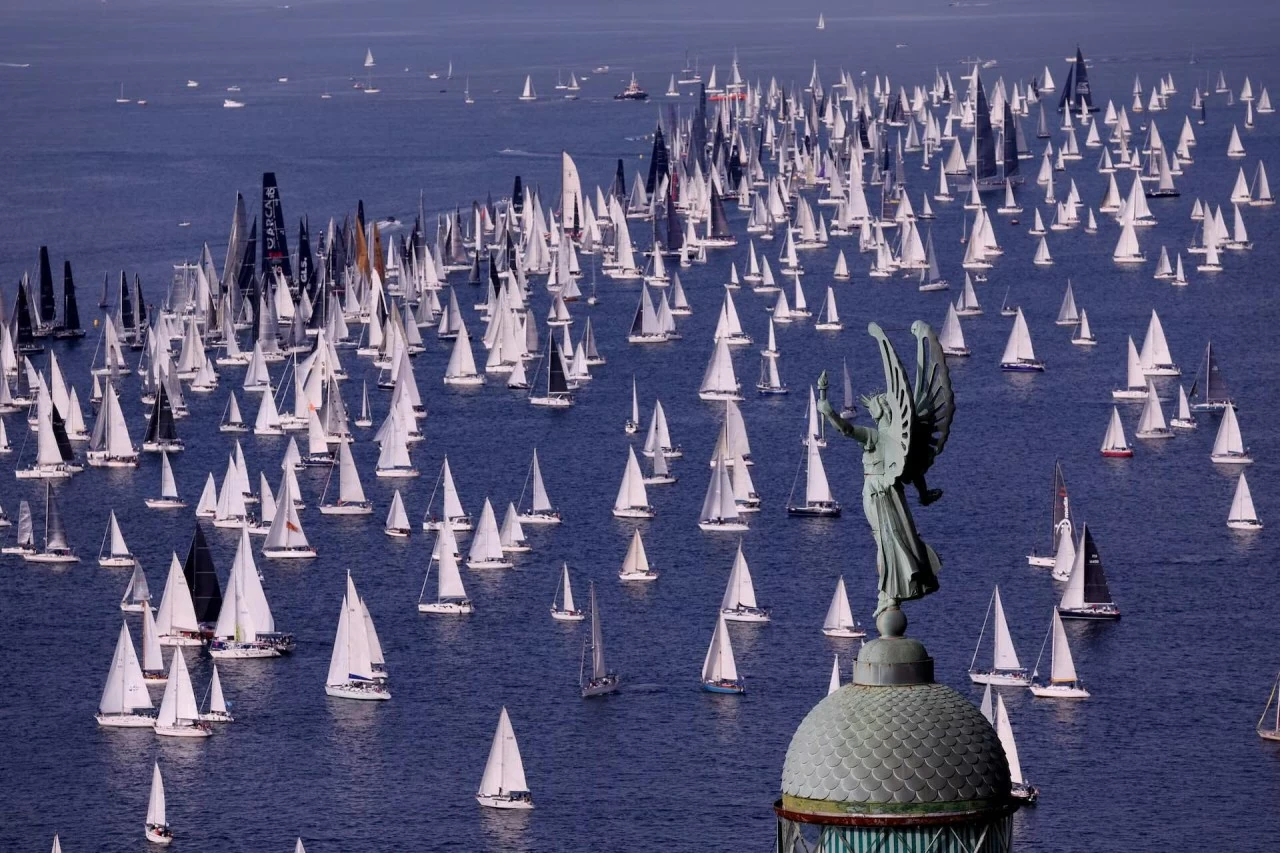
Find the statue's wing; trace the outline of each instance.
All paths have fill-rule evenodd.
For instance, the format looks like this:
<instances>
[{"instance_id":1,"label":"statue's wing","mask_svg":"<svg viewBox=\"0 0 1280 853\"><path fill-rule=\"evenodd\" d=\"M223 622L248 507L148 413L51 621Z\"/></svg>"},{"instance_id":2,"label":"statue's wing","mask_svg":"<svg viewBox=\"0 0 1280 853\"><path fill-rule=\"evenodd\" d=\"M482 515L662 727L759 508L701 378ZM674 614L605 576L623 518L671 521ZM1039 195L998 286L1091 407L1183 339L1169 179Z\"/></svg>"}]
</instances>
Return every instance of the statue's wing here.
<instances>
[{"instance_id":1,"label":"statue's wing","mask_svg":"<svg viewBox=\"0 0 1280 853\"><path fill-rule=\"evenodd\" d=\"M875 339L880 349L886 382L885 407L888 415L887 422L880 425L877 446L883 454L885 467L883 475L887 481L897 481L906 469L912 439L914 416L914 402L906 371L891 343L877 324L873 322L868 325L869 334Z\"/></svg>"},{"instance_id":2,"label":"statue's wing","mask_svg":"<svg viewBox=\"0 0 1280 853\"><path fill-rule=\"evenodd\" d=\"M917 320L911 327L918 342L918 361L913 396L915 422L911 435L911 446L907 456L906 473L913 478L926 472L943 449L948 439L955 407L948 365L937 337L929 325Z\"/></svg>"}]
</instances>

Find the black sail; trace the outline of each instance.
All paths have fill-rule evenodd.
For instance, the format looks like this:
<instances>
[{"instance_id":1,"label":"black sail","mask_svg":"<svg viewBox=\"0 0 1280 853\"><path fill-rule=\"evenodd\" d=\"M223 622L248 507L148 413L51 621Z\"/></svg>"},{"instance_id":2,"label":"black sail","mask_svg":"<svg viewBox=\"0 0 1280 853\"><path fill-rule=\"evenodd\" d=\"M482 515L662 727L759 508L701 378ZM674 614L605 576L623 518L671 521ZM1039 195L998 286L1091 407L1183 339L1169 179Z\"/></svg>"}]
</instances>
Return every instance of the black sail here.
<instances>
[{"instance_id":1,"label":"black sail","mask_svg":"<svg viewBox=\"0 0 1280 853\"><path fill-rule=\"evenodd\" d=\"M194 602L197 621L203 624L211 624L217 622L222 603L222 593L210 550L201 526L198 521L184 565L184 575Z\"/></svg>"},{"instance_id":2,"label":"black sail","mask_svg":"<svg viewBox=\"0 0 1280 853\"><path fill-rule=\"evenodd\" d=\"M1086 604L1105 604L1113 602L1099 553L1086 524L1082 533L1082 548L1084 552L1084 587L1083 596Z\"/></svg>"},{"instance_id":3,"label":"black sail","mask_svg":"<svg viewBox=\"0 0 1280 853\"><path fill-rule=\"evenodd\" d=\"M56 443L63 461L68 462L73 460L74 454L65 425L65 422L56 405L50 405L52 426Z\"/></svg>"},{"instance_id":4,"label":"black sail","mask_svg":"<svg viewBox=\"0 0 1280 853\"><path fill-rule=\"evenodd\" d=\"M120 327L119 332L123 334L132 331L134 324L134 314L129 285L126 274L122 269L120 274L119 291L119 313Z\"/></svg>"},{"instance_id":5,"label":"black sail","mask_svg":"<svg viewBox=\"0 0 1280 853\"><path fill-rule=\"evenodd\" d=\"M71 265L68 260L64 265L64 305L62 330L69 333L82 331L76 298L76 294Z\"/></svg>"},{"instance_id":6,"label":"black sail","mask_svg":"<svg viewBox=\"0 0 1280 853\"><path fill-rule=\"evenodd\" d=\"M292 281L293 277L287 244L286 228L280 195L274 172L264 172L262 182L262 247L261 264L263 272L279 268L287 280Z\"/></svg>"},{"instance_id":7,"label":"black sail","mask_svg":"<svg viewBox=\"0 0 1280 853\"><path fill-rule=\"evenodd\" d=\"M1003 160L1005 179L1010 180L1019 177L1018 142L1018 128L1010 103L1007 99L1004 106L1004 145Z\"/></svg>"},{"instance_id":8,"label":"black sail","mask_svg":"<svg viewBox=\"0 0 1280 853\"><path fill-rule=\"evenodd\" d=\"M564 372L562 358L554 334L550 334L550 340L548 382L548 396L559 394L568 394L569 390L567 380Z\"/></svg>"},{"instance_id":9,"label":"black sail","mask_svg":"<svg viewBox=\"0 0 1280 853\"><path fill-rule=\"evenodd\" d=\"M31 348L34 344L34 331L28 296L27 287L20 283L15 308L15 334L16 342L20 350L24 348Z\"/></svg>"},{"instance_id":10,"label":"black sail","mask_svg":"<svg viewBox=\"0 0 1280 853\"><path fill-rule=\"evenodd\" d=\"M153 407L144 441L148 443L172 441L178 438L171 403L164 383L160 382L158 388L155 403Z\"/></svg>"},{"instance_id":11,"label":"black sail","mask_svg":"<svg viewBox=\"0 0 1280 853\"><path fill-rule=\"evenodd\" d=\"M54 321L56 313L55 295L47 246L41 246L39 252L39 313L38 320L41 325L51 325Z\"/></svg>"},{"instance_id":12,"label":"black sail","mask_svg":"<svg viewBox=\"0 0 1280 853\"><path fill-rule=\"evenodd\" d=\"M668 174L669 166L669 157L663 133L661 126L658 126L655 132L649 170L646 182L646 191L650 196L654 193L662 178Z\"/></svg>"},{"instance_id":13,"label":"black sail","mask_svg":"<svg viewBox=\"0 0 1280 853\"><path fill-rule=\"evenodd\" d=\"M976 99L975 128L976 140L976 159L975 168L977 181L981 184L985 183L989 185L997 176L997 167L994 136L990 118L990 109L980 78L975 76L975 80L977 92Z\"/></svg>"}]
</instances>

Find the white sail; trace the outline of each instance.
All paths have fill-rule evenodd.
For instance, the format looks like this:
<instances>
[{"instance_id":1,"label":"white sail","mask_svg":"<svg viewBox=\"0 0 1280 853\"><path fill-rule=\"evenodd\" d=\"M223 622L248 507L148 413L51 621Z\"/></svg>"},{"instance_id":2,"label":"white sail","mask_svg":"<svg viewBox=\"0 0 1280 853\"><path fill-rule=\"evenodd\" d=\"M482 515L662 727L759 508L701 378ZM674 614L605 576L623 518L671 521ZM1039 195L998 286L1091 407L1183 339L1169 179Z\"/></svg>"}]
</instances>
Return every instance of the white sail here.
<instances>
[{"instance_id":1,"label":"white sail","mask_svg":"<svg viewBox=\"0 0 1280 853\"><path fill-rule=\"evenodd\" d=\"M529 791L520 751L505 705L501 711L499 721L491 744L491 748L477 794L483 797L503 797L513 793L521 793Z\"/></svg>"},{"instance_id":2,"label":"white sail","mask_svg":"<svg viewBox=\"0 0 1280 853\"><path fill-rule=\"evenodd\" d=\"M806 504L812 505L831 502L834 500L825 471L818 441L810 440L807 444L806 487Z\"/></svg>"},{"instance_id":3,"label":"white sail","mask_svg":"<svg viewBox=\"0 0 1280 853\"><path fill-rule=\"evenodd\" d=\"M1239 476L1233 497L1228 518L1229 525L1233 522L1250 524L1254 526L1260 526L1248 484L1243 471Z\"/></svg>"},{"instance_id":4,"label":"white sail","mask_svg":"<svg viewBox=\"0 0 1280 853\"><path fill-rule=\"evenodd\" d=\"M333 686L347 685L352 682L373 682L373 672L371 656L361 603L352 578L348 572L346 588L335 639L326 684Z\"/></svg>"},{"instance_id":5,"label":"white sail","mask_svg":"<svg viewBox=\"0 0 1280 853\"><path fill-rule=\"evenodd\" d=\"M465 600L467 596L455 554L456 540L451 529L445 526L438 537L439 551L439 565L437 569L438 601L450 601Z\"/></svg>"},{"instance_id":6,"label":"white sail","mask_svg":"<svg viewBox=\"0 0 1280 853\"><path fill-rule=\"evenodd\" d=\"M996 730L1009 766L1011 782L1015 785L1023 784L1024 780L1014 736L1002 694L996 694Z\"/></svg>"},{"instance_id":7,"label":"white sail","mask_svg":"<svg viewBox=\"0 0 1280 853\"><path fill-rule=\"evenodd\" d=\"M158 766L158 762L154 762L152 779L145 822L147 825L163 827L167 826L165 794L161 772Z\"/></svg>"},{"instance_id":8,"label":"white sail","mask_svg":"<svg viewBox=\"0 0 1280 853\"><path fill-rule=\"evenodd\" d=\"M727 625L722 614L718 614L716 627L704 661L701 679L705 682L738 681L738 673Z\"/></svg>"},{"instance_id":9,"label":"white sail","mask_svg":"<svg viewBox=\"0 0 1280 853\"><path fill-rule=\"evenodd\" d=\"M624 559L621 571L621 575L649 574L650 566L640 533L638 529L633 532L633 536Z\"/></svg>"},{"instance_id":10,"label":"white sail","mask_svg":"<svg viewBox=\"0 0 1280 853\"><path fill-rule=\"evenodd\" d=\"M478 566L511 566L510 562L505 559L502 548L500 531L498 527L495 514L490 501L486 497L468 556L468 565L474 568Z\"/></svg>"},{"instance_id":11,"label":"white sail","mask_svg":"<svg viewBox=\"0 0 1280 853\"><path fill-rule=\"evenodd\" d=\"M826 631L845 630L853 628L856 624L851 609L843 577L840 576L824 620L823 629Z\"/></svg>"},{"instance_id":12,"label":"white sail","mask_svg":"<svg viewBox=\"0 0 1280 853\"><path fill-rule=\"evenodd\" d=\"M624 475L615 500L614 508L615 512L624 512L630 510L649 510L649 504L642 474L633 448L628 446L628 459L624 471Z\"/></svg>"},{"instance_id":13,"label":"white sail","mask_svg":"<svg viewBox=\"0 0 1280 853\"><path fill-rule=\"evenodd\" d=\"M99 711L103 714L127 714L139 709L149 709L153 707L128 627L127 622L123 622L99 705Z\"/></svg>"},{"instance_id":14,"label":"white sail","mask_svg":"<svg viewBox=\"0 0 1280 853\"><path fill-rule=\"evenodd\" d=\"M1077 675L1072 656L1063 625L1056 608L1052 617L1052 646L1051 681L1055 683L1071 683L1077 681Z\"/></svg>"},{"instance_id":15,"label":"white sail","mask_svg":"<svg viewBox=\"0 0 1280 853\"><path fill-rule=\"evenodd\" d=\"M173 728L188 725L199 721L200 715L192 683L181 651L176 651L173 655L163 697L157 714L156 723L157 727Z\"/></svg>"},{"instance_id":16,"label":"white sail","mask_svg":"<svg viewBox=\"0 0 1280 853\"><path fill-rule=\"evenodd\" d=\"M1243 457L1245 453L1242 436L1233 405L1227 405L1223 411L1223 416L1216 434L1211 456L1218 457Z\"/></svg>"},{"instance_id":17,"label":"white sail","mask_svg":"<svg viewBox=\"0 0 1280 853\"><path fill-rule=\"evenodd\" d=\"M734 610L740 607L745 608L757 608L758 606L750 570L740 542L737 550L727 586L721 604L721 610Z\"/></svg>"},{"instance_id":18,"label":"white sail","mask_svg":"<svg viewBox=\"0 0 1280 853\"><path fill-rule=\"evenodd\" d=\"M159 636L174 636L181 632L198 632L199 626L192 597L184 575L182 566L178 561L175 553L172 558L160 605L155 617Z\"/></svg>"},{"instance_id":19,"label":"white sail","mask_svg":"<svg viewBox=\"0 0 1280 853\"><path fill-rule=\"evenodd\" d=\"M339 490L341 503L349 504L362 504L367 501L355 462L350 449L350 444L342 441L339 445L339 475L340 485Z\"/></svg>"},{"instance_id":20,"label":"white sail","mask_svg":"<svg viewBox=\"0 0 1280 853\"><path fill-rule=\"evenodd\" d=\"M998 587L994 595L994 668L998 670L1016 670L1021 668L1012 640L1006 619Z\"/></svg>"},{"instance_id":21,"label":"white sail","mask_svg":"<svg viewBox=\"0 0 1280 853\"><path fill-rule=\"evenodd\" d=\"M1037 362L1029 331L1022 311L1019 307L1001 360L1001 364L1020 364Z\"/></svg>"}]
</instances>

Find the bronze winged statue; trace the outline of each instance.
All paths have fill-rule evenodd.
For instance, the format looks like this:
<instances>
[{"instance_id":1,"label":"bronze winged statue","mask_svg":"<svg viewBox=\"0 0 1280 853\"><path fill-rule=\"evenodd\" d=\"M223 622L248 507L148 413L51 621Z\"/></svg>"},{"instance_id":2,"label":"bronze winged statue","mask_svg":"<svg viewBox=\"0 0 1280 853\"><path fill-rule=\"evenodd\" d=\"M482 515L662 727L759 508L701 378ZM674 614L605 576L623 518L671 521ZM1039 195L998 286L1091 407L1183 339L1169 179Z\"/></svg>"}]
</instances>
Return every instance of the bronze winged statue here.
<instances>
[{"instance_id":1,"label":"bronze winged statue","mask_svg":"<svg viewBox=\"0 0 1280 853\"><path fill-rule=\"evenodd\" d=\"M947 365L935 332L925 323L917 320L910 328L917 341L917 369L914 386L909 385L906 369L878 323L869 323L868 333L878 343L885 373L886 391L861 400L875 424L867 427L847 422L834 411L828 399L828 379L824 370L818 381L818 409L838 431L862 444L864 474L863 509L877 547L878 596L877 616L904 601L922 598L938 589L937 573L942 565L935 551L920 538L904 494L906 483L914 485L925 507L942 497L942 490L928 488L925 476L947 441L954 412L954 399Z\"/></svg>"}]
</instances>

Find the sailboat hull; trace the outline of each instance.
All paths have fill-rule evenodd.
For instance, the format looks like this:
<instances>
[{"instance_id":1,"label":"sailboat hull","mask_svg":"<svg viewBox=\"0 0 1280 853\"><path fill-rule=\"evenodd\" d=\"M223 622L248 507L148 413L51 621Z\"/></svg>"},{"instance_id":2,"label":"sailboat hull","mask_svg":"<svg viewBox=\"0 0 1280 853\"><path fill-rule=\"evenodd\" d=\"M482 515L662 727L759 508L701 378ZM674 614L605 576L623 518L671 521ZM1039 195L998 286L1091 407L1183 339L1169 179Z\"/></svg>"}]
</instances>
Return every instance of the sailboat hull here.
<instances>
[{"instance_id":1,"label":"sailboat hull","mask_svg":"<svg viewBox=\"0 0 1280 853\"><path fill-rule=\"evenodd\" d=\"M165 827L147 825L145 832L145 838L150 843L162 846L167 846L172 843L173 837L170 831Z\"/></svg>"},{"instance_id":2,"label":"sailboat hull","mask_svg":"<svg viewBox=\"0 0 1280 853\"><path fill-rule=\"evenodd\" d=\"M506 810L530 810L534 807L530 796L527 792L523 794L503 795L493 795L477 794L476 799L479 804L485 807Z\"/></svg>"},{"instance_id":3,"label":"sailboat hull","mask_svg":"<svg viewBox=\"0 0 1280 853\"><path fill-rule=\"evenodd\" d=\"M177 498L149 498L144 500L147 507L153 509L181 509L187 506L186 502Z\"/></svg>"},{"instance_id":4,"label":"sailboat hull","mask_svg":"<svg viewBox=\"0 0 1280 853\"><path fill-rule=\"evenodd\" d=\"M714 694L725 694L740 695L745 693L745 686L739 681L734 681L722 680L720 681L706 681L702 682L702 690Z\"/></svg>"},{"instance_id":5,"label":"sailboat hull","mask_svg":"<svg viewBox=\"0 0 1280 853\"><path fill-rule=\"evenodd\" d=\"M1119 619L1121 614L1117 606L1111 603L1086 605L1080 608L1068 608L1058 607L1057 611L1061 619L1092 620L1110 620Z\"/></svg>"},{"instance_id":6,"label":"sailboat hull","mask_svg":"<svg viewBox=\"0 0 1280 853\"><path fill-rule=\"evenodd\" d=\"M80 558L71 553L63 552L43 552L39 553L24 554L23 559L28 562L46 564L63 564L80 563Z\"/></svg>"},{"instance_id":7,"label":"sailboat hull","mask_svg":"<svg viewBox=\"0 0 1280 853\"><path fill-rule=\"evenodd\" d=\"M658 573L651 571L647 572L619 572L619 579L625 582L649 582L656 581L658 577Z\"/></svg>"},{"instance_id":8,"label":"sailboat hull","mask_svg":"<svg viewBox=\"0 0 1280 853\"><path fill-rule=\"evenodd\" d=\"M768 609L740 606L732 609L722 609L721 614L726 621L753 623L766 623L770 621Z\"/></svg>"},{"instance_id":9,"label":"sailboat hull","mask_svg":"<svg viewBox=\"0 0 1280 853\"><path fill-rule=\"evenodd\" d=\"M1238 465L1247 465L1253 463L1253 458L1247 454L1233 453L1225 454L1211 454L1211 461L1217 464Z\"/></svg>"},{"instance_id":10,"label":"sailboat hull","mask_svg":"<svg viewBox=\"0 0 1280 853\"><path fill-rule=\"evenodd\" d=\"M716 520L705 520L699 522L698 526L701 530L709 532L745 532L749 530L748 525L744 522L738 521Z\"/></svg>"},{"instance_id":11,"label":"sailboat hull","mask_svg":"<svg viewBox=\"0 0 1280 853\"><path fill-rule=\"evenodd\" d=\"M1070 684L1032 683L1029 688L1034 696L1041 698L1074 699L1085 699L1090 698L1091 694L1076 682Z\"/></svg>"},{"instance_id":12,"label":"sailboat hull","mask_svg":"<svg viewBox=\"0 0 1280 853\"><path fill-rule=\"evenodd\" d=\"M365 701L383 701L391 699L391 695L382 684L366 683L358 684L327 684L325 688L326 694L331 697Z\"/></svg>"},{"instance_id":13,"label":"sailboat hull","mask_svg":"<svg viewBox=\"0 0 1280 853\"><path fill-rule=\"evenodd\" d=\"M166 737L183 738L207 738L213 733L208 726L200 722L193 722L185 725L168 726L154 725L155 735Z\"/></svg>"},{"instance_id":14,"label":"sailboat hull","mask_svg":"<svg viewBox=\"0 0 1280 853\"><path fill-rule=\"evenodd\" d=\"M1257 519L1228 519L1227 524L1228 528L1235 530L1254 531L1263 529L1263 524Z\"/></svg>"},{"instance_id":15,"label":"sailboat hull","mask_svg":"<svg viewBox=\"0 0 1280 853\"><path fill-rule=\"evenodd\" d=\"M368 515L373 512L372 502L366 501L365 502L345 503L341 503L330 505L321 505L319 508L320 513L326 515Z\"/></svg>"},{"instance_id":16,"label":"sailboat hull","mask_svg":"<svg viewBox=\"0 0 1280 853\"><path fill-rule=\"evenodd\" d=\"M155 716L141 713L129 713L111 714L97 713L95 718L99 726L109 728L152 728L155 724Z\"/></svg>"},{"instance_id":17,"label":"sailboat hull","mask_svg":"<svg viewBox=\"0 0 1280 853\"><path fill-rule=\"evenodd\" d=\"M619 692L620 688L620 678L616 675L610 674L597 679L592 679L581 687L581 695L583 699L608 695Z\"/></svg>"},{"instance_id":18,"label":"sailboat hull","mask_svg":"<svg viewBox=\"0 0 1280 853\"><path fill-rule=\"evenodd\" d=\"M131 555L114 556L100 557L98 560L98 566L109 568L132 568L135 564L135 558Z\"/></svg>"},{"instance_id":19,"label":"sailboat hull","mask_svg":"<svg viewBox=\"0 0 1280 853\"><path fill-rule=\"evenodd\" d=\"M517 515L518 521L522 524L549 525L556 525L563 522L558 512L550 511L534 512L532 511L528 513L521 513Z\"/></svg>"},{"instance_id":20,"label":"sailboat hull","mask_svg":"<svg viewBox=\"0 0 1280 853\"><path fill-rule=\"evenodd\" d=\"M615 517L622 518L651 519L655 517L655 513L652 508L647 507L614 507L611 512Z\"/></svg>"},{"instance_id":21,"label":"sailboat hull","mask_svg":"<svg viewBox=\"0 0 1280 853\"><path fill-rule=\"evenodd\" d=\"M970 671L969 676L972 683L977 684L1004 686L1026 686L1030 684L1030 678L1025 670L1007 671L992 670L990 671Z\"/></svg>"},{"instance_id":22,"label":"sailboat hull","mask_svg":"<svg viewBox=\"0 0 1280 853\"><path fill-rule=\"evenodd\" d=\"M419 613L451 615L466 615L474 612L474 605L468 600L462 601L443 601L420 603L418 607Z\"/></svg>"},{"instance_id":23,"label":"sailboat hull","mask_svg":"<svg viewBox=\"0 0 1280 853\"><path fill-rule=\"evenodd\" d=\"M1026 557L1028 565L1035 567L1052 567L1056 564L1056 559L1055 555L1039 555L1033 554Z\"/></svg>"}]
</instances>

